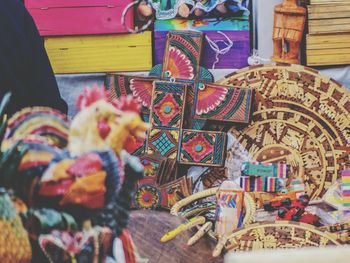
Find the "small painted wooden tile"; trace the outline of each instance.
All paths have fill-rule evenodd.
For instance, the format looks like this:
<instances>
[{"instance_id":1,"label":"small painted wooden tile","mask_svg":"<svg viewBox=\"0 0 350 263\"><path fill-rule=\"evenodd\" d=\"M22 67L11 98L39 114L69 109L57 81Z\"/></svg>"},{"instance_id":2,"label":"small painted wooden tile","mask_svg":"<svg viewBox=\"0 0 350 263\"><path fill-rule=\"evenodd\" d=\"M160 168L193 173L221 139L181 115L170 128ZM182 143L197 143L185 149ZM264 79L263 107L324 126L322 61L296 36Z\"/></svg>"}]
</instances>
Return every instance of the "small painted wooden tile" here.
<instances>
[{"instance_id":1,"label":"small painted wooden tile","mask_svg":"<svg viewBox=\"0 0 350 263\"><path fill-rule=\"evenodd\" d=\"M174 204L192 194L192 178L184 176L180 178L163 185L160 187L161 197L162 195L161 202L161 206L164 208L170 209Z\"/></svg>"},{"instance_id":2,"label":"small painted wooden tile","mask_svg":"<svg viewBox=\"0 0 350 263\"><path fill-rule=\"evenodd\" d=\"M160 207L162 202L162 196L161 191L155 182L155 178L150 177L146 178L140 179L137 185L135 193L132 201L132 205L138 209L156 209Z\"/></svg>"},{"instance_id":3,"label":"small painted wooden tile","mask_svg":"<svg viewBox=\"0 0 350 263\"><path fill-rule=\"evenodd\" d=\"M165 157L167 157L171 159L177 159L179 141L180 133L180 131L176 130L154 129L152 129L149 133L147 144L147 149L146 153L149 154L160 154Z\"/></svg>"},{"instance_id":4,"label":"small painted wooden tile","mask_svg":"<svg viewBox=\"0 0 350 263\"><path fill-rule=\"evenodd\" d=\"M250 117L253 93L253 89L232 87L206 83L197 83L195 90L195 119L205 119L210 120L243 123L249 123Z\"/></svg>"},{"instance_id":5,"label":"small painted wooden tile","mask_svg":"<svg viewBox=\"0 0 350 263\"><path fill-rule=\"evenodd\" d=\"M182 126L182 122L184 113L184 109L186 94L186 84L179 83L175 83L160 81L155 81L154 84L153 101L151 113L151 123L153 127L168 128L173 128L180 129Z\"/></svg>"},{"instance_id":6,"label":"small painted wooden tile","mask_svg":"<svg viewBox=\"0 0 350 263\"><path fill-rule=\"evenodd\" d=\"M142 164L144 167L144 178L150 177L155 178L157 179L160 169L161 171L161 166L166 160L166 158L158 154L151 155L145 154L139 157Z\"/></svg>"},{"instance_id":7,"label":"small painted wooden tile","mask_svg":"<svg viewBox=\"0 0 350 263\"><path fill-rule=\"evenodd\" d=\"M179 162L183 164L187 164L209 166L221 166L224 164L224 160L226 145L226 134L221 132L198 131L194 130L183 130L181 141L180 153L179 158Z\"/></svg>"},{"instance_id":8,"label":"small painted wooden tile","mask_svg":"<svg viewBox=\"0 0 350 263\"><path fill-rule=\"evenodd\" d=\"M148 112L151 107L153 87L153 82L157 79L146 77L140 77L128 76L116 74L107 75L106 82L106 86L110 89L111 98L117 98L128 95L128 94L132 94L142 106L143 112Z\"/></svg>"},{"instance_id":9,"label":"small painted wooden tile","mask_svg":"<svg viewBox=\"0 0 350 263\"><path fill-rule=\"evenodd\" d=\"M199 69L202 46L203 33L199 32L189 31L170 31L167 36L167 40L164 58L162 77L164 79L169 79L194 80L198 79L199 73Z\"/></svg>"}]
</instances>

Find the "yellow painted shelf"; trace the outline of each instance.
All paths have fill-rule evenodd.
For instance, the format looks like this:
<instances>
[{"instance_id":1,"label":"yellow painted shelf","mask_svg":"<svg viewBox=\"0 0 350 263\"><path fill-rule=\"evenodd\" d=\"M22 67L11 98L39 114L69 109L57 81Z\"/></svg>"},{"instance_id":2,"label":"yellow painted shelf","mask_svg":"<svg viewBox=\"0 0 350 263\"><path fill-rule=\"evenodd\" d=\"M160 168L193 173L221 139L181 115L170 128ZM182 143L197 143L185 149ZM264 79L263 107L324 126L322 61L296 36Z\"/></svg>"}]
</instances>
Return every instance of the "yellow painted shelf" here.
<instances>
[{"instance_id":1,"label":"yellow painted shelf","mask_svg":"<svg viewBox=\"0 0 350 263\"><path fill-rule=\"evenodd\" d=\"M90 73L105 72L128 71L146 71L151 69L152 65L152 45L151 32L145 32L141 34L126 34L104 35L75 36L49 37L45 38L45 47L49 58L55 74L76 73Z\"/></svg>"}]
</instances>

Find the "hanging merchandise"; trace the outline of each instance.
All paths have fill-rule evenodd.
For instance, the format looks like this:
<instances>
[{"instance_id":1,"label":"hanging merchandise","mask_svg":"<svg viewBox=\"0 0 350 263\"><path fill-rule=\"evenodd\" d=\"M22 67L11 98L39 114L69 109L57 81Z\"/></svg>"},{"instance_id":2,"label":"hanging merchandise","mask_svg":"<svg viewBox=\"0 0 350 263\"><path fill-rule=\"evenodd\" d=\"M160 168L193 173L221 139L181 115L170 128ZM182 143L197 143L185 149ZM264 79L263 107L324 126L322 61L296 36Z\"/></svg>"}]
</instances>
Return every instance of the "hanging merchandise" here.
<instances>
[{"instance_id":1,"label":"hanging merchandise","mask_svg":"<svg viewBox=\"0 0 350 263\"><path fill-rule=\"evenodd\" d=\"M247 60L250 51L249 22L248 17L237 17L218 20L216 19L190 20L177 19L167 20L159 20L155 21L154 32L154 64L161 64L164 55L167 33L172 30L190 30L205 32L205 39L203 42L203 50L202 65L209 69L224 69L241 68L247 66Z\"/></svg>"},{"instance_id":2,"label":"hanging merchandise","mask_svg":"<svg viewBox=\"0 0 350 263\"><path fill-rule=\"evenodd\" d=\"M240 16L242 15L247 16L249 15L248 4L249 6L249 0L216 0L212 1L202 0L150 0L148 1L140 1L137 9L140 16L144 17L148 17L155 13L155 18L158 20L165 20L172 19L176 17L188 18L193 17L201 18L205 17Z\"/></svg>"}]
</instances>

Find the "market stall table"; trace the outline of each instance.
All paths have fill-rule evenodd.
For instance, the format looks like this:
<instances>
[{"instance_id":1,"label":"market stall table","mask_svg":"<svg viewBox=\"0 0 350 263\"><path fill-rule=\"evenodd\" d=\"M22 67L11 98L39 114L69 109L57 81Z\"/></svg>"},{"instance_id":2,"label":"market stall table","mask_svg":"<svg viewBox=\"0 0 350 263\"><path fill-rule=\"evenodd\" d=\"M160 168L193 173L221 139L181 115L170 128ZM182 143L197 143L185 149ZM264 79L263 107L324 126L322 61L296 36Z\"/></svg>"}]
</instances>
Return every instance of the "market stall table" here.
<instances>
[{"instance_id":1,"label":"market stall table","mask_svg":"<svg viewBox=\"0 0 350 263\"><path fill-rule=\"evenodd\" d=\"M189 230L182 233L170 242L166 243L160 243L160 239L166 232L180 226L178 225L185 221L179 217L173 216L166 212L161 212L141 210L131 212L128 228L131 233L132 237L140 255L149 259L149 263L167 262L176 263L188 263L199 262L204 263L208 262L215 263L223 262L222 258L212 258L212 252L216 244L208 238L203 238L197 243L191 247L186 245L187 241L194 233Z\"/></svg>"}]
</instances>

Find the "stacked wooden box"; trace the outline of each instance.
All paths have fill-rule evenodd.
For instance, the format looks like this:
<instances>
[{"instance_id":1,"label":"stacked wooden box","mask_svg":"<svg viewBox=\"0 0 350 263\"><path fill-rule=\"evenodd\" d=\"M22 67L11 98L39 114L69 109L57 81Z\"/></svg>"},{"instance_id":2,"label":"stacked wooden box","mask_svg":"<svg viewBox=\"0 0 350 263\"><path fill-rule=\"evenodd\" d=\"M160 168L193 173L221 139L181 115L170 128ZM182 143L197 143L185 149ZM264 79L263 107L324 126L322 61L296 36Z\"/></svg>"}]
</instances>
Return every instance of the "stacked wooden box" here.
<instances>
[{"instance_id":1,"label":"stacked wooden box","mask_svg":"<svg viewBox=\"0 0 350 263\"><path fill-rule=\"evenodd\" d=\"M307 65L312 66L335 65L346 64L350 64L350 0L310 0L310 4L308 7L308 25L309 33L306 40L306 45Z\"/></svg>"},{"instance_id":2,"label":"stacked wooden box","mask_svg":"<svg viewBox=\"0 0 350 263\"><path fill-rule=\"evenodd\" d=\"M151 32L146 32L142 34L128 34L121 22L121 18L123 10L132 0L25 0L25 5L32 16L39 30L40 35L44 37L46 49L54 71L56 73L84 73L149 70L152 65L152 47ZM125 18L125 22L129 27L133 27L133 15L129 11Z\"/></svg>"}]
</instances>

